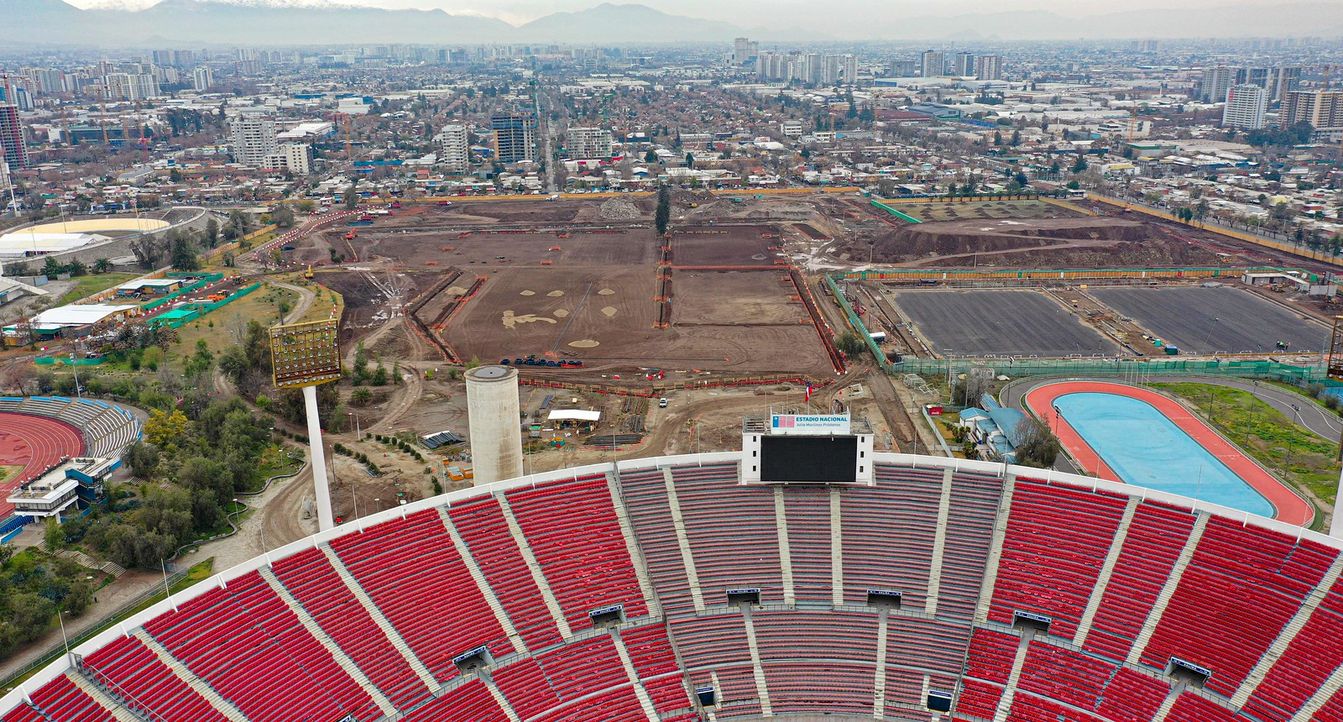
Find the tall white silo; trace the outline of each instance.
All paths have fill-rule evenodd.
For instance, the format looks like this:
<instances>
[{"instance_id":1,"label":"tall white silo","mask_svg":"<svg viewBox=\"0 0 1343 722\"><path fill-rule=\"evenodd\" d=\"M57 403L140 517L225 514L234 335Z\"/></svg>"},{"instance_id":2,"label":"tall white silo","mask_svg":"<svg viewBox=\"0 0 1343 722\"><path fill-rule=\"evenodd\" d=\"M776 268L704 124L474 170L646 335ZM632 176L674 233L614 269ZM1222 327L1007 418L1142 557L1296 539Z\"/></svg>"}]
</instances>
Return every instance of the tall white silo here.
<instances>
[{"instance_id":1,"label":"tall white silo","mask_svg":"<svg viewBox=\"0 0 1343 722\"><path fill-rule=\"evenodd\" d=\"M513 478L523 475L523 461L520 425L518 372L513 368L495 365L488 365L469 370L465 373L469 424L469 435L475 484L479 485Z\"/></svg>"}]
</instances>

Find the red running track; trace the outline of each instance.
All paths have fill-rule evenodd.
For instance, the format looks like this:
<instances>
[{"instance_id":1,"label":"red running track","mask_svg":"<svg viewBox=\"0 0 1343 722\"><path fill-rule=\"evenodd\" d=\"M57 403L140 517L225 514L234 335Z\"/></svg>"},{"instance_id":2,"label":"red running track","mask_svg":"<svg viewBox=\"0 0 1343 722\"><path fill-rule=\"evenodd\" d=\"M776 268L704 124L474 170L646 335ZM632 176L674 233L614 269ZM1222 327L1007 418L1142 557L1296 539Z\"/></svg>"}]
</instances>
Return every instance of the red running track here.
<instances>
[{"instance_id":1,"label":"red running track","mask_svg":"<svg viewBox=\"0 0 1343 722\"><path fill-rule=\"evenodd\" d=\"M1027 392L1023 400L1026 406L1047 423L1073 458L1088 472L1112 481L1123 482L1074 428L1052 411L1055 400L1064 395L1087 392L1113 394L1141 400L1154 407L1270 502L1276 511L1275 518L1287 523L1304 526L1310 523L1314 515L1313 507L1206 423L1173 399L1150 390L1129 385L1106 382L1057 382L1039 386Z\"/></svg>"},{"instance_id":2,"label":"red running track","mask_svg":"<svg viewBox=\"0 0 1343 722\"><path fill-rule=\"evenodd\" d=\"M85 450L84 438L74 426L51 418L13 413L0 413L0 465L24 466L23 470L14 477L0 484L0 519L7 517L13 510L13 506L4 500L10 492L24 482L36 477L63 457L81 456Z\"/></svg>"}]
</instances>

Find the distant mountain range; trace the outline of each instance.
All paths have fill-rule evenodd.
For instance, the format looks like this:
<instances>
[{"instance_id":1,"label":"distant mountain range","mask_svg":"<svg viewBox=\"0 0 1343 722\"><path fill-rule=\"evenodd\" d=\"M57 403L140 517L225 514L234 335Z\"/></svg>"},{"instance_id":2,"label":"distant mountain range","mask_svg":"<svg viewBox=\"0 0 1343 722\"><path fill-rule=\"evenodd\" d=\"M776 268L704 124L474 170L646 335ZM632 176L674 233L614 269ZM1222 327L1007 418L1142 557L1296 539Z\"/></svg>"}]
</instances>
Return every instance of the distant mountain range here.
<instances>
[{"instance_id":1,"label":"distant mountain range","mask_svg":"<svg viewBox=\"0 0 1343 722\"><path fill-rule=\"evenodd\" d=\"M14 46L94 45L108 47L207 44L273 45L403 43L443 45L512 42L598 43L603 44L724 42L742 34L768 41L896 40L1142 38L1308 35L1324 37L1343 36L1343 2L1307 2L1270 6L1236 6L1213 10L1173 8L1156 11L1125 11L1079 18L1048 12L1013 12L911 17L875 0L857 23L852 13L819 13L805 31L789 25L797 20L751 10L764 0L742 0L742 17L752 18L752 27L667 13L644 5L604 3L582 11L554 13L517 27L490 17L450 14L440 10L388 10L350 5L275 2L271 0L164 0L142 11L103 8L82 10L59 0L0 0L0 15L13 22L0 37L0 44ZM853 6L853 1L839 0L838 6Z\"/></svg>"}]
</instances>

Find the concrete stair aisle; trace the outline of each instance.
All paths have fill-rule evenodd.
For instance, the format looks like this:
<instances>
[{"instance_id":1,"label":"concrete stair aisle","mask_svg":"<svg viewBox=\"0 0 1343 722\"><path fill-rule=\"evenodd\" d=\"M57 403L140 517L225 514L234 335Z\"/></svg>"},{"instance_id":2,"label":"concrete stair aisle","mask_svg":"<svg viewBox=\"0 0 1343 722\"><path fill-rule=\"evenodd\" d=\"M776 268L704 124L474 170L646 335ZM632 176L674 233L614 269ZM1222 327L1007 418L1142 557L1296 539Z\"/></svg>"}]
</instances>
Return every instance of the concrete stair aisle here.
<instances>
[{"instance_id":1,"label":"concrete stair aisle","mask_svg":"<svg viewBox=\"0 0 1343 722\"><path fill-rule=\"evenodd\" d=\"M544 572L531 547L505 496L499 494L497 498L511 535L515 540L545 604L556 624L563 639L568 640L573 637L573 632L555 595L545 576Z\"/></svg>"},{"instance_id":2,"label":"concrete stair aisle","mask_svg":"<svg viewBox=\"0 0 1343 722\"><path fill-rule=\"evenodd\" d=\"M146 631L140 629L132 634L148 647L162 663L166 665L175 675L194 691L202 696L219 712L232 722L247 722L247 717L235 706L220 694L207 682L194 674Z\"/></svg>"},{"instance_id":3,"label":"concrete stair aisle","mask_svg":"<svg viewBox=\"0 0 1343 722\"><path fill-rule=\"evenodd\" d=\"M1210 516L1205 513L1200 513L1183 548L1144 623L1129 652L1126 663L1136 665L1139 661L1146 646L1155 632L1163 614L1173 596L1207 526Z\"/></svg>"},{"instance_id":4,"label":"concrete stair aisle","mask_svg":"<svg viewBox=\"0 0 1343 722\"><path fill-rule=\"evenodd\" d=\"M334 550L325 544L320 547L330 563L350 591L397 650L428 689L437 690L438 684L426 666L410 648L399 633L372 600L364 589L343 564Z\"/></svg>"},{"instance_id":5,"label":"concrete stair aisle","mask_svg":"<svg viewBox=\"0 0 1343 722\"><path fill-rule=\"evenodd\" d=\"M439 507L438 511L441 519L454 546L475 583L500 625L504 630L516 652L520 654L527 654L527 648L524 641L518 633L509 616L471 554L467 544L451 521L445 507Z\"/></svg>"},{"instance_id":6,"label":"concrete stair aisle","mask_svg":"<svg viewBox=\"0 0 1343 722\"><path fill-rule=\"evenodd\" d=\"M1073 643L1080 647L1084 644L1108 586L1134 518L1140 499L1130 498L1126 506L1102 567L1101 571L1093 588L1074 636Z\"/></svg>"},{"instance_id":7,"label":"concrete stair aisle","mask_svg":"<svg viewBox=\"0 0 1343 722\"><path fill-rule=\"evenodd\" d=\"M384 715L392 715L396 713L396 708L383 692L377 687L339 645L333 640L275 575L268 566L261 566L257 573L267 582L275 593L289 606L305 629L331 654L333 661L362 687L375 702Z\"/></svg>"}]
</instances>

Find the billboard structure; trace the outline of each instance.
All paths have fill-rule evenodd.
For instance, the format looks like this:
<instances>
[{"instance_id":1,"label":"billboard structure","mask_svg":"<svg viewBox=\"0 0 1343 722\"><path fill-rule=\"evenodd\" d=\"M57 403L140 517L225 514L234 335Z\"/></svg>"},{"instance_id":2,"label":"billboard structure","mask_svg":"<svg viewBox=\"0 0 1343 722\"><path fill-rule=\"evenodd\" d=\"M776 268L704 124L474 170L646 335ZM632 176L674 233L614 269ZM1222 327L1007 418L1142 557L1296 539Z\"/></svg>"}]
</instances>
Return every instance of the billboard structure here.
<instances>
[{"instance_id":1,"label":"billboard structure","mask_svg":"<svg viewBox=\"0 0 1343 722\"><path fill-rule=\"evenodd\" d=\"M304 397L319 528L323 531L334 528L334 522L324 450L321 433L316 391L318 385L339 380L341 376L341 363L337 341L338 319L274 326L270 331L273 379L275 386L282 389L301 389Z\"/></svg>"}]
</instances>

